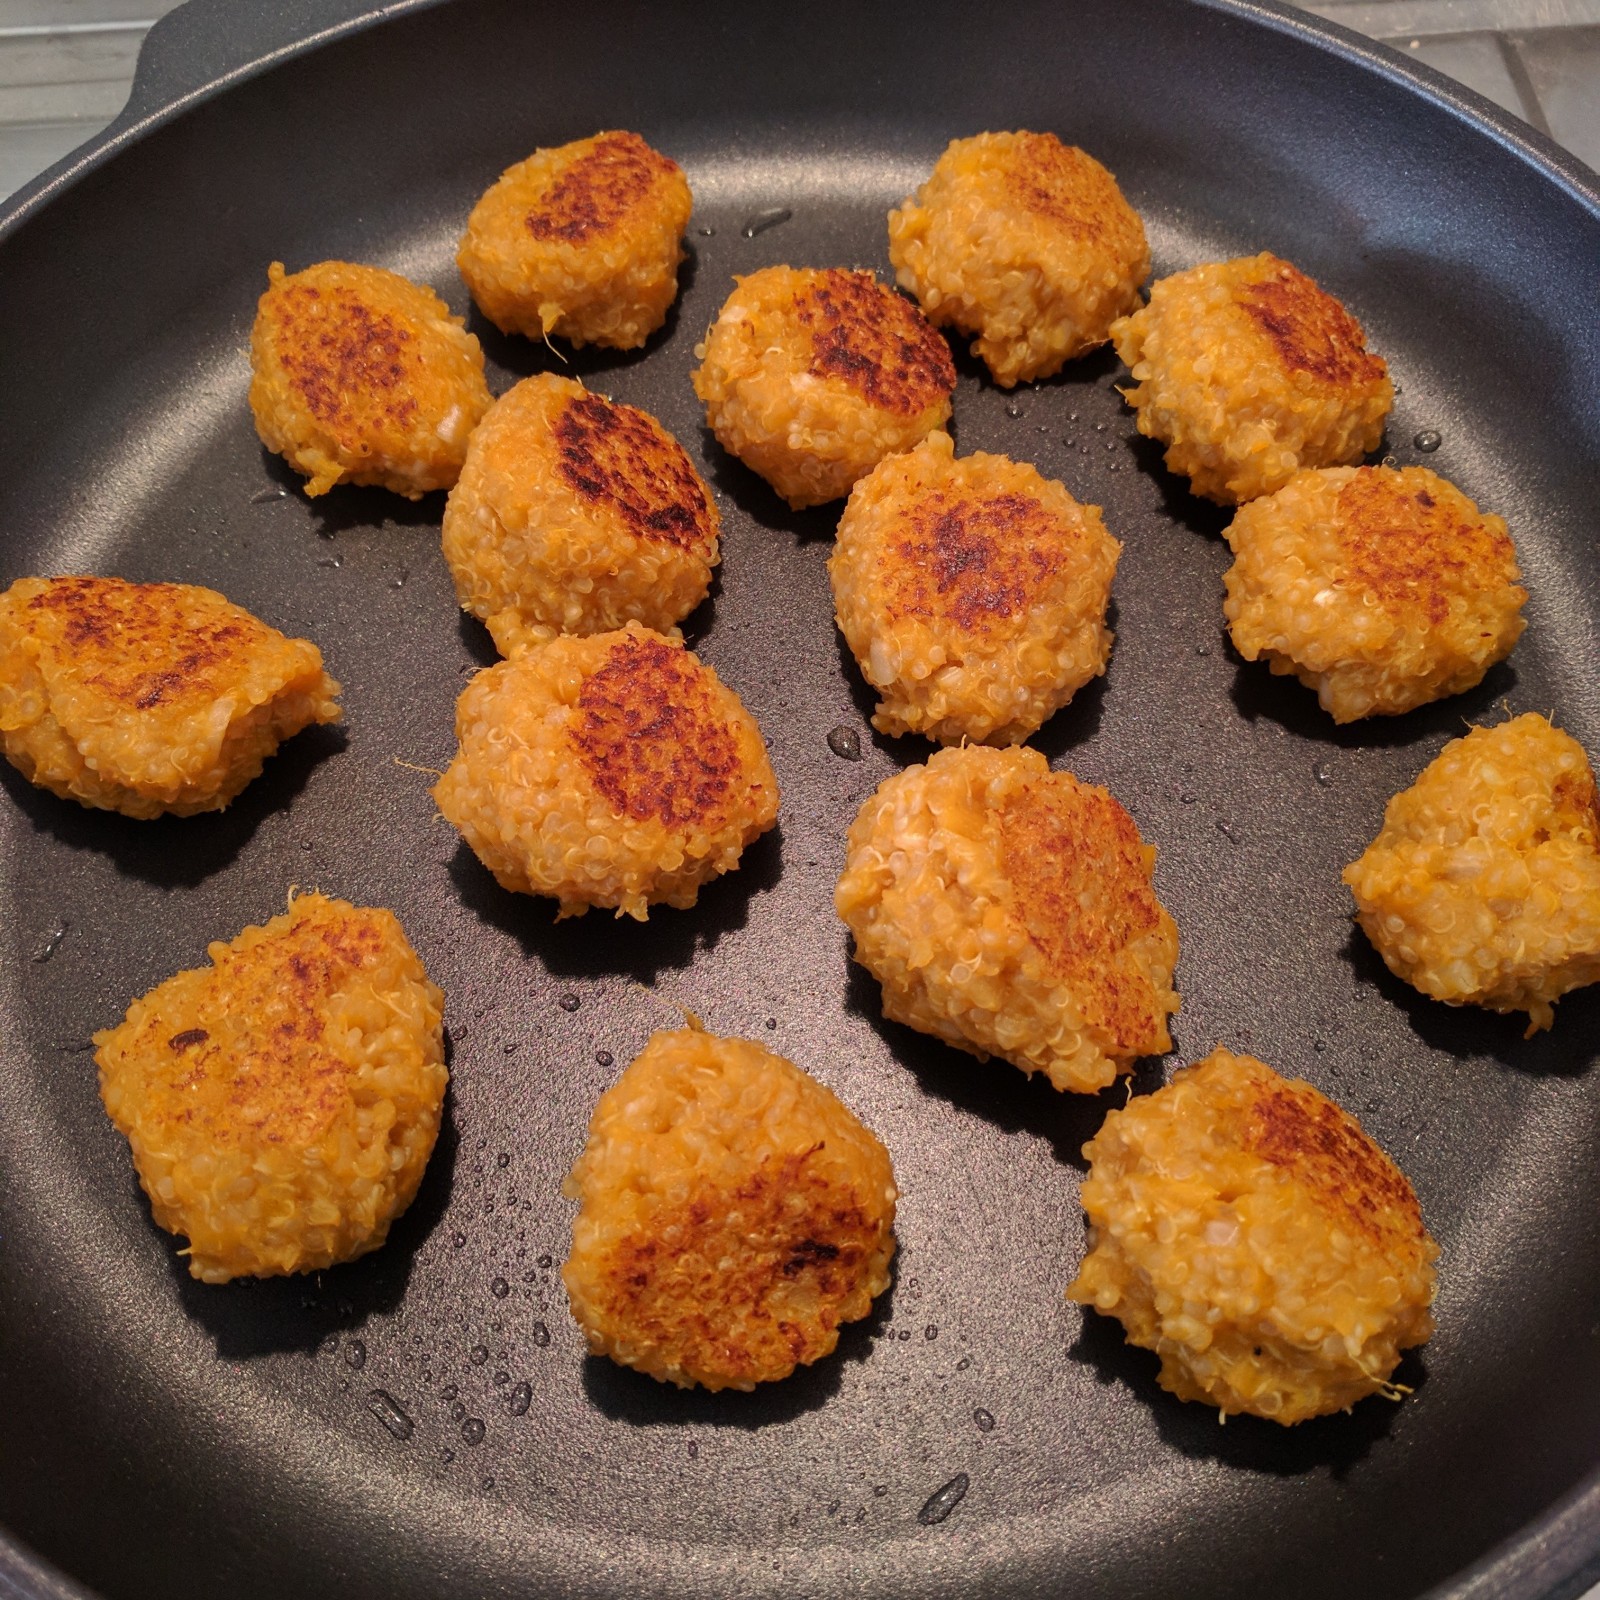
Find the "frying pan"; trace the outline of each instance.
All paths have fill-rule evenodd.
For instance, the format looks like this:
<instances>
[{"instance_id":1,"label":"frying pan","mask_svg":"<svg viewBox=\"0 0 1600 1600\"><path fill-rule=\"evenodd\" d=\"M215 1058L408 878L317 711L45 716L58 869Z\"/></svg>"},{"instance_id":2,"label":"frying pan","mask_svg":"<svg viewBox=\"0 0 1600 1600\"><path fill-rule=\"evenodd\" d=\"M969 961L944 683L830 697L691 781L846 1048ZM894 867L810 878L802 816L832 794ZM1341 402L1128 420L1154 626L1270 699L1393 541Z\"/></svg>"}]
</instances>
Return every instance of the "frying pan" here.
<instances>
[{"instance_id":1,"label":"frying pan","mask_svg":"<svg viewBox=\"0 0 1600 1600\"><path fill-rule=\"evenodd\" d=\"M346 727L296 738L225 815L144 823L88 812L0 776L0 1523L0 1595L15 1596L1081 1596L1573 1596L1600 1574L1600 1163L1595 1157L1600 990L1564 1000L1552 1032L1524 1041L1519 1020L1438 1007L1393 980L1354 931L1337 871L1373 836L1385 801L1470 720L1541 708L1600 753L1593 489L1600 450L1600 206L1589 174L1475 98L1350 36L1264 4L1107 0L1005 6L520 5L195 2L155 27L127 115L0 215L0 576L81 570L208 583L284 630L318 639L345 689ZM1268 246L1308 269L1355 310L1401 386L1385 449L1433 465L1511 523L1527 570L1529 633L1477 691L1395 720L1336 731L1302 689L1237 661L1220 630L1221 514L1191 499L1129 425L1106 354L1008 397L962 360L958 445L1025 457L1098 504L1123 542L1111 670L1038 735L1050 759L1114 790L1160 850L1157 883L1183 934L1176 1052L1136 1074L1136 1093L1223 1041L1308 1078L1353 1110L1410 1174L1443 1252L1436 1338L1398 1374L1416 1394L1289 1430L1179 1404L1154 1385L1154 1360L1061 1298L1081 1256L1080 1148L1124 1090L1073 1098L884 1022L829 905L848 820L872 788L927 747L870 736L870 702L835 640L824 570L836 507L795 515L708 439L688 383L693 344L738 273L772 262L885 266L884 217L956 134L1048 127L1105 159L1149 224L1158 272ZM554 923L549 905L503 894L434 814L420 767L449 759L455 693L493 651L458 611L436 545L441 505L344 488L313 504L255 440L245 406L247 332L268 261L372 260L433 283L464 310L452 246L473 197L531 148L612 126L635 127L685 165L697 198L679 308L644 353L558 356L480 325L496 386L553 365L661 416L707 471L727 518L722 577L689 635L763 724L786 797L781 826L689 913ZM375 1256L307 1279L197 1286L157 1230L97 1098L89 1034L216 939L275 913L293 883L395 908L446 994L453 1083L445 1130L416 1203ZM597 1094L686 1006L715 1030L759 1037L829 1083L891 1147L903 1191L895 1285L832 1359L754 1395L679 1393L585 1355L558 1286L572 1209L558 1192ZM856 762L826 742L840 724L863 734Z\"/></svg>"}]
</instances>

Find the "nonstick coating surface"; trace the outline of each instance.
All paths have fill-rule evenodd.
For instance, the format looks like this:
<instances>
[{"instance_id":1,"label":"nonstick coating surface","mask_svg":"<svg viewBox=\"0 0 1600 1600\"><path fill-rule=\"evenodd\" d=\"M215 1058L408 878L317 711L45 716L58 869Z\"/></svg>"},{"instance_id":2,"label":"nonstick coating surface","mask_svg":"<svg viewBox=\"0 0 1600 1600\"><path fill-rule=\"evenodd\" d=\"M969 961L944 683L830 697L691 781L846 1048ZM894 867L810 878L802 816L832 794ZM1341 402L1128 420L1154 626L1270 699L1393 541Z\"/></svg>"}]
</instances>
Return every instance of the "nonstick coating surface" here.
<instances>
[{"instance_id":1,"label":"nonstick coating surface","mask_svg":"<svg viewBox=\"0 0 1600 1600\"><path fill-rule=\"evenodd\" d=\"M1352 927L1338 871L1373 835L1385 801L1470 720L1544 709L1600 753L1593 528L1600 232L1594 201L1403 75L1265 14L1158 1L860 11L839 3L747 17L735 6L539 8L464 0L353 34L205 99L83 176L0 244L0 577L83 570L211 584L284 630L318 639L345 689L345 729L300 736L224 816L142 824L77 809L0 774L0 1416L0 1517L26 1544L106 1596L844 1595L1411 1596L1458 1573L1584 1482L1600 1439L1595 1053L1600 991L1565 1000L1552 1033L1524 1042L1519 1021L1431 1005L1390 978ZM928 748L871 737L860 679L837 647L824 569L836 507L795 516L708 440L688 380L694 342L739 273L773 262L886 266L884 219L954 135L1009 126L1050 127L1105 159L1149 224L1158 272L1270 246L1317 276L1358 314L1401 387L1386 446L1401 463L1424 459L1511 522L1527 570L1529 633L1477 692L1398 719L1337 732L1303 689L1236 660L1220 626L1221 514L1190 499L1132 428L1108 354L1007 397L962 358L958 446L1022 456L1098 504L1123 543L1112 668L1037 738L1054 763L1113 789L1160 851L1157 884L1183 935L1176 1051L1137 1074L1139 1093L1222 1040L1306 1077L1348 1106L1410 1174L1443 1252L1437 1338L1399 1372L1416 1395L1289 1431L1180 1404L1156 1389L1153 1360L1061 1298L1082 1252L1079 1148L1124 1091L1077 1099L884 1023L830 907L848 819L875 785ZM464 311L452 246L474 196L527 150L609 126L635 127L685 165L697 198L678 310L644 354L556 357L480 325L497 391L531 370L566 370L663 418L709 474L727 519L722 578L690 636L762 723L785 794L782 826L689 913L554 924L548 905L503 894L433 812L425 773L451 756L453 698L492 648L457 612L437 543L441 505L341 488L313 505L256 441L245 405L247 332L268 261L371 260L431 282ZM395 908L446 994L454 1079L447 1126L418 1200L380 1254L307 1280L197 1286L157 1229L97 1097L88 1037L154 983L280 907L293 883ZM596 1096L681 1007L785 1052L834 1088L890 1145L903 1189L895 1288L823 1365L758 1394L683 1395L584 1355L558 1282L573 1209L558 1193ZM1538 1567L1545 1525L1470 1592L1570 1591L1595 1530ZM958 1473L970 1488L942 1523L917 1514ZM862 731L862 760L835 757L825 737L840 722ZM414 1422L402 1440L371 1409L379 1390ZM750 238L740 225L780 205L793 217Z\"/></svg>"}]
</instances>

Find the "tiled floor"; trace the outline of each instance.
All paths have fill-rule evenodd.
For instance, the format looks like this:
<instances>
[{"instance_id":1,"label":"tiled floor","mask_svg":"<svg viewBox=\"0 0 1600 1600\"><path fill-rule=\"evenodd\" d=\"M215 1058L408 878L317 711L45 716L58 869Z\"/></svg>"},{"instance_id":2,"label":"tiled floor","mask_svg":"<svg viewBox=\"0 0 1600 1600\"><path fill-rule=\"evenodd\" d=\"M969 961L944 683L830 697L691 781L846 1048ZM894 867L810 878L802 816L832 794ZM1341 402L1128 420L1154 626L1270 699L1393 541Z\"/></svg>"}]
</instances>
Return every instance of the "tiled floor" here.
<instances>
[{"instance_id":1,"label":"tiled floor","mask_svg":"<svg viewBox=\"0 0 1600 1600\"><path fill-rule=\"evenodd\" d=\"M1600 0L1318 0L1306 9L1400 48L1484 95L1555 138L1592 167L1600 169ZM174 7L178 0L0 0L0 199L98 131L124 103L140 42L154 19Z\"/></svg>"}]
</instances>

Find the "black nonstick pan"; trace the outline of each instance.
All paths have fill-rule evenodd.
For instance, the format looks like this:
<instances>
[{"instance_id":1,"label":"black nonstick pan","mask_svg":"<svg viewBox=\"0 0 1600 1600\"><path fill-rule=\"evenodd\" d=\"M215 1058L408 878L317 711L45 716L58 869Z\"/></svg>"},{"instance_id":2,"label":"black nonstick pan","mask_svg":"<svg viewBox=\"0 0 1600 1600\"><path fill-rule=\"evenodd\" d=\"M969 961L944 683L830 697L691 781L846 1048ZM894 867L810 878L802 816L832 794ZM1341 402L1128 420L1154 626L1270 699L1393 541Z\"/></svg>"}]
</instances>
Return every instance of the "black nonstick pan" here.
<instances>
[{"instance_id":1,"label":"black nonstick pan","mask_svg":"<svg viewBox=\"0 0 1600 1600\"><path fill-rule=\"evenodd\" d=\"M1590 175L1477 100L1347 35L1266 4L1149 0L904 7L590 4L195 1L155 27L130 111L97 145L0 212L0 580L78 570L205 583L322 649L345 688L346 726L297 738L225 815L144 824L82 810L0 775L0 1595L438 1600L488 1596L1571 1597L1600 1575L1600 990L1564 1000L1552 1032L1524 1041L1521 1020L1435 1006L1393 980L1353 928L1338 871L1374 834L1385 801L1468 722L1541 709L1600 755L1600 573L1593 521L1600 437L1600 204ZM1154 1384L1155 1361L1062 1299L1081 1254L1080 1148L1124 1091L1073 1098L884 1022L830 907L847 822L872 787L928 748L871 735L863 686L836 643L824 570L836 507L795 515L708 439L688 380L694 343L738 274L772 262L887 268L884 218L954 136L1011 127L1051 128L1105 160L1149 224L1158 272L1269 247L1308 270L1355 310L1401 387L1385 451L1434 466L1511 523L1531 590L1526 638L1477 691L1395 720L1336 731L1305 690L1238 661L1221 632L1222 515L1190 498L1130 426L1109 354L1007 396L961 358L958 445L1028 458L1104 511L1122 542L1112 666L1035 740L1054 762L1113 789L1160 851L1157 883L1182 932L1176 1051L1137 1073L1139 1093L1221 1041L1311 1080L1352 1110L1410 1174L1443 1251L1437 1337L1398 1374L1416 1393L1289 1430L1179 1404ZM457 611L437 543L442 504L343 488L314 503L256 441L245 405L248 328L269 261L369 260L429 281L465 311L452 248L473 198L512 159L604 127L634 127L684 165L697 197L678 309L644 353L559 356L481 325L495 389L552 366L657 413L704 466L727 519L722 576L689 636L761 721L786 796L781 826L689 913L555 923L549 905L503 894L435 814L422 772L451 756L453 699L492 647ZM446 995L453 1078L447 1126L418 1200L380 1253L313 1278L198 1286L157 1229L97 1097L90 1035L156 982L281 907L292 884L395 908ZM889 1144L903 1188L895 1285L831 1360L755 1395L680 1393L585 1355L558 1282L572 1211L558 1191L595 1099L654 1030L683 1012L778 1048L833 1087ZM861 735L858 761L829 747L837 726Z\"/></svg>"}]
</instances>

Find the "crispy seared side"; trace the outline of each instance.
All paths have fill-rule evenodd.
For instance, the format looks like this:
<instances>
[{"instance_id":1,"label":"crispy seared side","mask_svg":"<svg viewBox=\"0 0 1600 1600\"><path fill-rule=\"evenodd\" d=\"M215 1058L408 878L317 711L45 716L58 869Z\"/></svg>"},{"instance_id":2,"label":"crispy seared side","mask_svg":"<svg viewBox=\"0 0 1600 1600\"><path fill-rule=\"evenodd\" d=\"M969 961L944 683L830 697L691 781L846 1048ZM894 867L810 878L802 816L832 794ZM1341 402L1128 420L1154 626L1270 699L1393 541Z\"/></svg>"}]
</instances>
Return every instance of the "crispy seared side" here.
<instances>
[{"instance_id":1,"label":"crispy seared side","mask_svg":"<svg viewBox=\"0 0 1600 1600\"><path fill-rule=\"evenodd\" d=\"M112 578L21 579L0 597L0 741L8 758L32 781L66 798L140 818L221 809L254 777L280 742L313 722L338 721L338 685L323 670L320 652L310 641L289 639L214 591L193 585L132 583Z\"/></svg>"}]
</instances>

